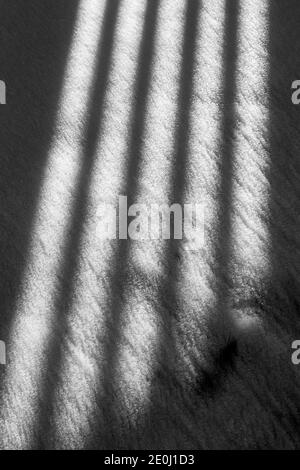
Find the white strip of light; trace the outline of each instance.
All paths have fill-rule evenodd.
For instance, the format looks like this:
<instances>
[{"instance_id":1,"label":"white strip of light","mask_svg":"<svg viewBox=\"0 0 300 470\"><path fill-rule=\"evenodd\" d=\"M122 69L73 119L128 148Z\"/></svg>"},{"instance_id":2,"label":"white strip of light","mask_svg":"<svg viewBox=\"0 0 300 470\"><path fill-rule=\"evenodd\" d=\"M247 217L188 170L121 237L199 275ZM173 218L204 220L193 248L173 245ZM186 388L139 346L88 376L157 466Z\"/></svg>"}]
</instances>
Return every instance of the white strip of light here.
<instances>
[{"instance_id":1,"label":"white strip of light","mask_svg":"<svg viewBox=\"0 0 300 470\"><path fill-rule=\"evenodd\" d=\"M97 0L81 0L80 4L65 72L64 82L58 109L54 137L48 152L47 166L43 179L39 202L32 233L28 260L15 312L11 338L9 363L5 378L4 395L10 399L2 400L2 447L24 449L30 445L31 438L30 431L34 432L34 424L38 410L40 379L45 359L44 354L51 328L53 314L51 301L56 283L56 276L61 258L61 253L68 227L70 209L73 199L73 189L79 174L81 163L80 141L86 116L89 91L95 71L96 56L101 30L101 26L105 3Z\"/></svg>"}]
</instances>

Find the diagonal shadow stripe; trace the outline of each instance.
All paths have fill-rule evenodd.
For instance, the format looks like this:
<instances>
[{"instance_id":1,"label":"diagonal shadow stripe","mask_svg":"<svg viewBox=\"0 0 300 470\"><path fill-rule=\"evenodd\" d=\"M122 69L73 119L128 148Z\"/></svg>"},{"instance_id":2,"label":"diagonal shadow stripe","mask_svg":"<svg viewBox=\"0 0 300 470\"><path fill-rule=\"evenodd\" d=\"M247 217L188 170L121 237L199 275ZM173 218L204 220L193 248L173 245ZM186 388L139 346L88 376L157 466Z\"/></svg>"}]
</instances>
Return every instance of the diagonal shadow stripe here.
<instances>
[{"instance_id":1,"label":"diagonal shadow stripe","mask_svg":"<svg viewBox=\"0 0 300 470\"><path fill-rule=\"evenodd\" d=\"M51 446L51 420L54 410L54 402L56 387L59 382L62 365L64 339L68 337L68 315L72 302L75 278L78 268L79 255L86 215L90 184L96 156L97 141L102 129L104 105L104 101L110 72L115 31L120 4L120 0L108 0L106 6L103 22L103 30L100 37L95 76L91 89L88 107L89 113L85 129L83 133L84 139L82 154L82 164L79 177L74 194L74 201L71 213L71 223L66 239L66 244L59 275L61 282L58 288L58 294L55 300L54 309L55 318L47 353L47 362L44 368L45 372L41 388L41 404L37 429L37 443L33 443L33 447L43 449Z\"/></svg>"},{"instance_id":2,"label":"diagonal shadow stripe","mask_svg":"<svg viewBox=\"0 0 300 470\"><path fill-rule=\"evenodd\" d=\"M270 160L269 179L270 189L268 225L270 237L270 277L262 295L262 309L269 323L268 328L275 328L280 335L286 349L286 356L281 358L280 380L271 365L267 364L269 371L266 378L266 383L277 401L277 405L272 407L271 411L284 429L289 440L284 439L285 448L299 448L300 440L299 374L297 369L290 360L292 342L300 337L300 245L299 241L300 177L300 133L299 129L300 107L292 104L291 97L291 83L300 77L300 36L299 32L300 10L299 2L292 0L288 4L283 0L270 3L270 20L269 43L270 64L268 85L269 93L269 122Z\"/></svg>"},{"instance_id":3,"label":"diagonal shadow stripe","mask_svg":"<svg viewBox=\"0 0 300 470\"><path fill-rule=\"evenodd\" d=\"M121 316L123 305L123 298L126 287L126 273L131 245L130 240L118 240L113 263L114 269L110 286L112 302L107 308L110 313L107 323L108 334L105 341L105 349L100 381L102 382L105 390L104 395L99 391L97 402L100 409L105 409L105 418L99 424L87 445L88 448L117 448L122 447L122 434L125 430L120 423L120 418L118 414L118 408L114 394L114 384L121 331ZM132 107L132 119L129 126L128 161L126 172L125 185L123 193L128 196L128 205L132 204L137 194L139 171L142 158L142 146L145 127L152 66L153 61L156 26L160 0L147 0L142 37L137 64L137 70L134 88L135 92L134 101Z\"/></svg>"},{"instance_id":4,"label":"diagonal shadow stripe","mask_svg":"<svg viewBox=\"0 0 300 470\"><path fill-rule=\"evenodd\" d=\"M0 124L1 128L0 151L0 294L1 303L0 335L7 345L7 357L10 358L10 341L14 333L12 326L14 322L16 305L29 255L30 239L47 161L48 148L52 139L58 103L62 87L65 67L75 21L77 14L79 1L55 0L47 1L31 0L29 9L28 2L20 0L12 0L8 2L1 2L0 51L0 61L1 79L5 80L7 87L7 104L0 107ZM1 394L5 378L4 368L0 373Z\"/></svg>"},{"instance_id":5,"label":"diagonal shadow stripe","mask_svg":"<svg viewBox=\"0 0 300 470\"><path fill-rule=\"evenodd\" d=\"M176 343L174 335L178 318L178 307L180 300L177 289L177 282L179 273L180 253L181 241L172 239L174 234L174 227L172 227L171 240L166 240L166 251L164 257L164 279L158 294L160 309L160 314L156 355L157 366L153 374L150 390L149 407L144 418L144 428L142 432L148 434L151 445L157 448L168 448L169 433L168 423L177 417L171 415L170 411L173 407L178 391L180 394L180 386L176 378L175 366L176 362ZM189 154L189 141L191 129L191 108L193 97L193 84L199 19L202 2L198 0L187 0L186 7L179 89L176 119L174 146L174 158L170 180L171 187L170 196L171 203L177 203L184 207L184 194L186 189Z\"/></svg>"},{"instance_id":6,"label":"diagonal shadow stripe","mask_svg":"<svg viewBox=\"0 0 300 470\"><path fill-rule=\"evenodd\" d=\"M288 307L289 301L300 309L299 283L300 275L299 212L300 189L299 185L300 171L299 155L300 147L300 134L298 126L300 115L300 107L292 103L291 98L292 92L291 85L294 80L299 79L300 73L300 36L297 24L300 18L300 7L298 2L290 1L287 9L284 0L279 0L270 4L270 62L269 79L270 101L270 154L271 158L270 175L270 185L271 189L270 202L270 217L269 227L271 238L271 254L272 274L274 278L274 289L277 293L278 314L277 321L286 327L288 326L286 320L288 316L291 323L289 327L291 333L295 333L295 327L299 327L296 310Z\"/></svg>"},{"instance_id":7,"label":"diagonal shadow stripe","mask_svg":"<svg viewBox=\"0 0 300 470\"><path fill-rule=\"evenodd\" d=\"M234 170L234 135L236 122L235 117L235 106L237 91L236 73L237 69L238 43L238 24L240 4L239 0L226 0L225 17L225 31L223 65L224 86L222 92L222 119L220 133L219 167L220 181L217 200L218 210L218 220L215 243L215 256L216 290L215 310L216 314L209 322L209 330L213 336L212 340L212 366L210 370L200 372L198 383L198 392L212 394L217 390L224 370L231 365L236 352L236 344L235 339L227 336L230 322L229 301L231 278L230 263L232 251L231 226Z\"/></svg>"}]
</instances>

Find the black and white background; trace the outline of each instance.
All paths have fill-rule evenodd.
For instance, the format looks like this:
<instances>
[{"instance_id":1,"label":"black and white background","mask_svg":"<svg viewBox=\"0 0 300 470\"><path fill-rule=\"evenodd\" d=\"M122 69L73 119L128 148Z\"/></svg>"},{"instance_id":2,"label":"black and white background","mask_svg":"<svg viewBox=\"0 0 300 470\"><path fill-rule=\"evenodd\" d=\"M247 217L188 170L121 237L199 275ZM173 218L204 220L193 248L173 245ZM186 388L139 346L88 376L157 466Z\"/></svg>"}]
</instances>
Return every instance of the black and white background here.
<instances>
[{"instance_id":1,"label":"black and white background","mask_svg":"<svg viewBox=\"0 0 300 470\"><path fill-rule=\"evenodd\" d=\"M0 365L0 449L12 449L163 449L300 449L300 366L293 359L292 343L300 339L300 105L292 103L293 82L300 79L300 2L291 0L0 0L0 78L6 86L6 104L0 104L0 340L6 347L4 364ZM128 203L165 204L205 201L205 240L202 249L187 251L182 240L103 240L99 235L98 207L102 204L115 204L120 194L128 196Z\"/></svg>"}]
</instances>

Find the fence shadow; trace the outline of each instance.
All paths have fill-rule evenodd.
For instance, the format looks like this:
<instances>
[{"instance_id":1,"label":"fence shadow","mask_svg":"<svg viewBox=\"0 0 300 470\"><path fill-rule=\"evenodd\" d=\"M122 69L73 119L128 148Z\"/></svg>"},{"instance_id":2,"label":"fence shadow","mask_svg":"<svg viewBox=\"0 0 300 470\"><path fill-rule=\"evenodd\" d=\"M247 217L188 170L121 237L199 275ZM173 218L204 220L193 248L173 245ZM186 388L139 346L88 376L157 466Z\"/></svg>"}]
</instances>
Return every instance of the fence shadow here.
<instances>
[{"instance_id":1,"label":"fence shadow","mask_svg":"<svg viewBox=\"0 0 300 470\"><path fill-rule=\"evenodd\" d=\"M290 360L290 344L300 336L300 249L299 239L300 163L300 132L298 128L300 108L291 104L291 82L300 78L300 6L298 0L275 0L270 3L269 142L270 170L267 176L270 187L269 206L266 210L269 225L271 273L253 301L263 318L268 331L277 338L281 348L277 355L258 356L261 363L247 364L247 375L235 375L235 379L249 385L255 401L268 410L269 418L263 417L256 437L247 434L247 442L239 443L227 440L226 445L236 447L257 442L259 447L277 445L294 448L300 447L299 424L299 373ZM52 135L56 108L78 3L61 0L31 1L30 10L23 0L1 1L0 55L1 77L7 84L7 105L0 107L1 132L0 151L0 286L1 306L0 327L1 339L9 343L14 306L26 261L32 224L47 158L47 149ZM96 428L87 447L113 449L128 447L128 443L150 448L200 447L205 441L205 432L212 434L217 421L211 415L219 412L224 426L226 416L236 416L229 402L218 395L225 372L233 366L240 347L235 338L218 338L214 343L225 347L215 349L211 369L201 370L194 389L186 388L175 379L174 364L177 355L175 335L179 299L176 289L180 253L176 242L169 242L166 252L166 280L162 283L160 297L162 324L156 353L159 366L154 372L150 388L149 408L139 422L129 428L118 414L118 404L113 395L121 326L121 319L130 247L130 240L119 241L114 261L115 269L111 283L110 315L103 368L100 372L106 395L99 390L99 408L106 410L106 415ZM62 281L55 305L56 323L64 334L68 335L68 314L71 303L91 176L95 158L95 147L101 127L103 104L109 74L116 19L120 0L108 0L104 28L99 48L97 73L91 91L82 170L75 195L71 226L67 239L59 277ZM216 270L220 275L216 296L216 322L222 317L226 323L230 290L230 221L232 201L234 108L239 0L226 0L223 106L219 156L221 180L217 203L220 215L216 245ZM135 201L137 190L155 39L159 0L148 0L142 40L140 46L131 124L129 130L128 163L124 192L128 197L128 205ZM194 56L201 0L187 0L176 135L174 153L172 202L182 203L186 180ZM45 369L36 446L41 449L51 447L51 422L56 384L59 380L62 363L61 334L53 334L49 347ZM187 427L182 417L189 401L196 414L190 417L191 425ZM254 380L255 371L265 374L263 385ZM230 434L233 419L225 433ZM215 324L213 320L210 329L215 332ZM250 419L248 414L239 419Z\"/></svg>"}]
</instances>

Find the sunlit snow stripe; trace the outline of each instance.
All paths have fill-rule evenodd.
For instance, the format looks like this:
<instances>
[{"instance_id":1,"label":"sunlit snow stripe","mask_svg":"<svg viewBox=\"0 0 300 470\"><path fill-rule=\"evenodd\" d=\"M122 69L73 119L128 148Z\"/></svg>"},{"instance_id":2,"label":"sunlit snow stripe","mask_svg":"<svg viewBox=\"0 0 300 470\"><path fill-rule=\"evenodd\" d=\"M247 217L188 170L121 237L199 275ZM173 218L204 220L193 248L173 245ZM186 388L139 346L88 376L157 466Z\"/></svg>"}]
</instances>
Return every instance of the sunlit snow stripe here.
<instances>
[{"instance_id":1,"label":"sunlit snow stripe","mask_svg":"<svg viewBox=\"0 0 300 470\"><path fill-rule=\"evenodd\" d=\"M245 301L248 301L250 277L256 283L267 275L269 268L268 249L269 244L266 215L266 209L268 205L269 189L268 181L269 161L268 144L269 122L268 85L269 61L268 53L269 19L269 1L263 0L245 0L240 2L240 12L238 36L238 54L236 78L236 105L235 112L236 134L233 169L231 238L230 242L231 250L231 262L227 269L231 272L233 282L237 289L242 290ZM238 328L250 328L255 325L256 318L247 316L247 309L243 309L233 317L238 323Z\"/></svg>"},{"instance_id":2,"label":"sunlit snow stripe","mask_svg":"<svg viewBox=\"0 0 300 470\"><path fill-rule=\"evenodd\" d=\"M161 277L164 271L163 256L166 250L166 243L160 240L128 241L130 248L127 255L127 265L129 269L121 314L122 326L119 343L115 355L117 359L112 374L118 394L119 406L129 414L135 409L135 420L146 415L151 391L152 375L155 370L157 346L160 340L158 312L160 308L160 300ZM168 203L170 190L170 175L173 170L174 150L174 139L178 92L182 54L182 40L184 29L186 3L179 0L161 0L156 28L153 61L147 100L143 141L133 202L147 205Z\"/></svg>"},{"instance_id":3,"label":"sunlit snow stripe","mask_svg":"<svg viewBox=\"0 0 300 470\"><path fill-rule=\"evenodd\" d=\"M268 141L269 118L268 93L268 66L269 62L268 51L269 1L261 0L245 0L241 2L238 38L237 88L236 125L236 139L234 161L233 190L232 202L233 206L232 236L233 258L246 270L251 270L264 276L268 267L267 249L268 243L268 237L265 213L268 202L269 187L267 178L269 166Z\"/></svg>"},{"instance_id":4,"label":"sunlit snow stripe","mask_svg":"<svg viewBox=\"0 0 300 470\"><path fill-rule=\"evenodd\" d=\"M2 412L5 423L5 432L1 433L3 442L2 447L7 448L13 441L16 448L26 448L30 439L27 431L34 431L33 425L38 407L39 379L43 366L43 351L47 344L47 339L51 332L51 301L65 235L67 233L69 212L72 201L72 193L81 166L80 141L86 115L89 91L95 70L96 59L95 54L98 46L105 3L97 0L82 0L79 6L79 10L67 63L53 140L49 148L47 166L42 184L42 188L31 239L31 247L29 251L29 257L17 306L12 331L9 364L5 378L6 382L4 389L9 400L3 402ZM19 436L16 443L14 436Z\"/></svg>"},{"instance_id":5,"label":"sunlit snow stripe","mask_svg":"<svg viewBox=\"0 0 300 470\"><path fill-rule=\"evenodd\" d=\"M100 135L96 150L97 156L89 190L89 198L85 224L79 256L79 262L73 296L73 301L68 316L68 335L65 339L60 380L56 383L55 412L53 419L53 434L57 436L56 446L67 441L72 443L73 447L80 448L84 447L95 430L97 423L101 418L98 413L97 398L103 392L104 384L101 372L105 358L105 337L110 334L108 327L111 314L109 307L114 295L110 288L110 281L113 277L117 243L99 239L98 233L99 216L98 209L103 204L114 204L118 199L123 183L127 158L128 128L130 124L132 108L136 91L134 87L138 63L139 46L141 38L146 4L146 0L123 0L120 9L117 29L115 33L112 64L109 77Z\"/></svg>"},{"instance_id":6,"label":"sunlit snow stripe","mask_svg":"<svg viewBox=\"0 0 300 470\"><path fill-rule=\"evenodd\" d=\"M218 190L220 178L220 145L222 122L223 118L221 104L224 75L222 59L224 54L225 18L225 0L203 0L199 21L197 43L193 76L193 86L192 101L190 113L190 135L186 158L187 162L186 179L183 199L186 203L203 204L204 236L204 244L189 252L188 245L182 244L182 258L176 291L180 304L180 311L187 313L181 317L181 329L190 331L189 338L184 341L177 342L176 347L180 360L178 365L181 374L185 375L185 380L190 380L196 372L193 368L194 364L201 364L206 359L201 356L206 349L206 327L207 319L214 314L213 309L216 294L212 287L212 280L214 276L214 251L215 239L213 235L218 218Z\"/></svg>"}]
</instances>

